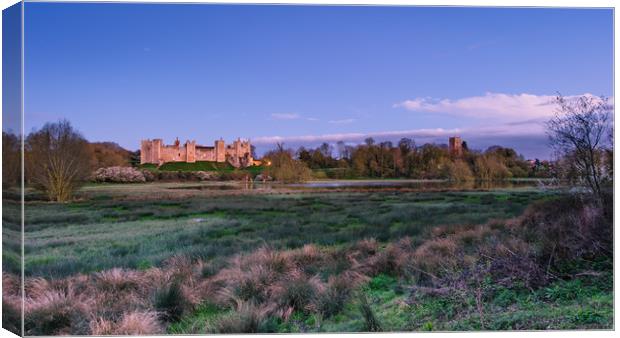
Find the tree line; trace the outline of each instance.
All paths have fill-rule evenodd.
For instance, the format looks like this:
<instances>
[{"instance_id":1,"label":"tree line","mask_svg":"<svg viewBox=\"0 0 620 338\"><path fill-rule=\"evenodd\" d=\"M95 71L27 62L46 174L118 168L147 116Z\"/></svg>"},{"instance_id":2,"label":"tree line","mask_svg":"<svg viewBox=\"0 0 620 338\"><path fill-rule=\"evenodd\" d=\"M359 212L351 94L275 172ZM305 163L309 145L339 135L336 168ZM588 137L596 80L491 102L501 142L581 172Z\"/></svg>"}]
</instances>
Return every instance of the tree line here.
<instances>
[{"instance_id":1,"label":"tree line","mask_svg":"<svg viewBox=\"0 0 620 338\"><path fill-rule=\"evenodd\" d=\"M278 144L276 148L264 155L264 161L270 163L263 173L283 182L297 182L315 178L398 178L466 180L496 180L527 177L554 177L566 180L576 186L584 187L598 196L613 180L613 127L611 123L612 107L606 98L589 96L567 99L559 95L556 100L557 108L555 116L547 122L546 129L551 145L556 152L557 160L552 163L537 160L532 163L527 161L513 149L494 145L483 151L470 150L464 141L461 154L452 154L446 145L425 144L418 147L413 139L404 138L395 144L389 141L377 143L373 138L367 138L364 143L352 146L339 141L335 148L327 142L314 149L301 147L295 151ZM24 140L24 180L27 185L40 189L53 201L68 201L79 186L88 180L94 169L104 167L138 165L140 152L130 152L113 143L89 143L66 119L53 123L47 123L39 130L32 131ZM3 131L3 188L20 185L21 180L21 151L22 143L18 136Z\"/></svg>"},{"instance_id":2,"label":"tree line","mask_svg":"<svg viewBox=\"0 0 620 338\"><path fill-rule=\"evenodd\" d=\"M328 178L401 178L424 179L448 179L457 181L478 179L483 180L493 180L511 178L536 177L548 177L552 174L549 162L540 161L532 163L527 161L513 149L499 146L493 146L484 151L469 150L465 141L462 154L451 154L447 145L427 144L417 146L415 141L410 138L403 138L395 144L389 141L377 143L373 138L367 138L361 145L347 145L342 142L338 142L335 148L327 142L316 148L309 148L301 147L294 152L296 159L304 163L307 167Z\"/></svg>"}]
</instances>

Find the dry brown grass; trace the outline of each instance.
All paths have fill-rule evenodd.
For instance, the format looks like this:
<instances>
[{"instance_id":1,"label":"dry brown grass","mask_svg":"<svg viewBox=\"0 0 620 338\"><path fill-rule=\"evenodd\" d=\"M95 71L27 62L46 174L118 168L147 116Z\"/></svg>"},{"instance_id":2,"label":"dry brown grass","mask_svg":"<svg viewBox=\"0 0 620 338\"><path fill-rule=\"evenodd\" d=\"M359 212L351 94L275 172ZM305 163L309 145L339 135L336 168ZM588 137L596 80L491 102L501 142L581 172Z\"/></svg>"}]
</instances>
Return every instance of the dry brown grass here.
<instances>
[{"instance_id":1,"label":"dry brown grass","mask_svg":"<svg viewBox=\"0 0 620 338\"><path fill-rule=\"evenodd\" d=\"M157 313L150 311L141 311L139 312L130 312L124 313L121 319L117 323L103 318L98 318L91 321L89 325L90 330L90 334L99 336L108 335L149 335L163 333L162 327L158 321Z\"/></svg>"},{"instance_id":2,"label":"dry brown grass","mask_svg":"<svg viewBox=\"0 0 620 338\"><path fill-rule=\"evenodd\" d=\"M293 250L277 250L267 247L232 257L224 264L191 260L184 257L172 257L160 267L141 271L113 269L89 275L78 275L62 279L29 278L25 283L27 334L152 334L161 332L171 317L162 316L158 308L175 314L175 318L191 311L199 304L207 302L233 311L210 327L215 332L256 332L267 316L275 316L287 320L293 312L315 313L327 318L340 312L353 295L356 289L381 272L416 282L415 290L430 293L475 296L481 317L484 313L482 280L490 277L494 284L509 286L516 282L532 287L543 285L553 276L554 262L577 257L588 257L611 250L610 235L602 228L610 225L602 211L587 203L561 207L564 203L551 201L542 206L533 206L520 218L507 222L491 221L486 224L433 228L431 238L416 246L409 237L383 246L373 239L366 239L346 248L322 248L312 245ZM4 304L19 306L19 278L3 273ZM158 302L157 293L170 288L173 284L176 289ZM204 274L205 267L214 270Z\"/></svg>"}]
</instances>

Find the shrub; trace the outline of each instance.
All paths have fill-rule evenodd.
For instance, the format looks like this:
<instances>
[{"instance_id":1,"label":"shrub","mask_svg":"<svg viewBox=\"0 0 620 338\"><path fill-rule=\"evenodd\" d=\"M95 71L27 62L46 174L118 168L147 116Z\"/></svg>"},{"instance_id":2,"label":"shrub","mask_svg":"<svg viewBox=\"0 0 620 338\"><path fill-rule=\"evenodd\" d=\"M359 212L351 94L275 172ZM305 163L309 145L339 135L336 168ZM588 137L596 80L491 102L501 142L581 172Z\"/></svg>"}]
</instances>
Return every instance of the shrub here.
<instances>
[{"instance_id":1,"label":"shrub","mask_svg":"<svg viewBox=\"0 0 620 338\"><path fill-rule=\"evenodd\" d=\"M139 170L135 168L129 167L125 167L115 166L117 167L98 168L94 173L92 179L96 182L130 183L140 183L148 181L145 176L145 170ZM150 173L146 175L153 176Z\"/></svg>"},{"instance_id":2,"label":"shrub","mask_svg":"<svg viewBox=\"0 0 620 338\"><path fill-rule=\"evenodd\" d=\"M611 214L604 213L604 207L599 206L582 196L570 196L534 204L527 208L523 215L515 221L510 223L513 232L527 241L536 245L539 257L539 264L558 268L567 261L584 259L591 260L597 257L611 257L613 250L613 228Z\"/></svg>"}]
</instances>

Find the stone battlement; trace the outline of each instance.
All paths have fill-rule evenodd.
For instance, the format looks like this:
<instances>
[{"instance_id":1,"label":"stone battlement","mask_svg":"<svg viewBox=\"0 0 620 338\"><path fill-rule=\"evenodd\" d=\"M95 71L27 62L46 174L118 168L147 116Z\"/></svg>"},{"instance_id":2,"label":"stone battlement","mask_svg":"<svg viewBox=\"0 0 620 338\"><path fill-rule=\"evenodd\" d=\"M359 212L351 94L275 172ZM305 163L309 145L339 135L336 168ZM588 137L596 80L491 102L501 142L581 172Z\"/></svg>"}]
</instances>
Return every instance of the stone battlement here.
<instances>
[{"instance_id":1,"label":"stone battlement","mask_svg":"<svg viewBox=\"0 0 620 338\"><path fill-rule=\"evenodd\" d=\"M177 138L173 145L165 145L162 139L144 140L141 141L141 164L149 163L154 164L161 165L168 162L182 162L193 163L197 161L227 162L237 168L250 166L254 164L252 156L250 141L235 140L232 144L228 145L221 139L215 141L213 146L209 146L197 145L195 140L190 141L188 140L182 145Z\"/></svg>"}]
</instances>

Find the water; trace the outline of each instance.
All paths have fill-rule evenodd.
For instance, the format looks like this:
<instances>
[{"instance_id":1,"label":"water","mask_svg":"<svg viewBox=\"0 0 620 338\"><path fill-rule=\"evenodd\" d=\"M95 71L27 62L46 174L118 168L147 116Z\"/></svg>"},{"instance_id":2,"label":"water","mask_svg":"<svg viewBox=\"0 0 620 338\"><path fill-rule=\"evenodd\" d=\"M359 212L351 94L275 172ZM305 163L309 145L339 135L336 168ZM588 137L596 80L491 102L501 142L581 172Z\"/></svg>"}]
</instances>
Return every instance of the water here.
<instances>
[{"instance_id":1,"label":"water","mask_svg":"<svg viewBox=\"0 0 620 338\"><path fill-rule=\"evenodd\" d=\"M544 188L552 182L548 180L532 179L521 179L498 181L482 181L452 182L444 180L402 180L386 179L384 180L336 180L312 181L304 183L288 184L273 182L231 182L226 184L209 182L200 184L172 187L168 189L207 190L275 190L279 189L298 190L344 191L375 190L398 190L415 191L438 190L488 190L503 189L526 188Z\"/></svg>"},{"instance_id":2,"label":"water","mask_svg":"<svg viewBox=\"0 0 620 338\"><path fill-rule=\"evenodd\" d=\"M307 189L331 189L344 190L351 189L355 190L359 189L368 190L384 189L395 190L403 189L404 190L435 190L439 189L456 190L481 190L504 189L538 187L548 182L537 180L515 180L493 181L480 181L452 182L445 180L371 180L367 181L361 180L356 180L352 181L319 181L288 185L289 187Z\"/></svg>"}]
</instances>

